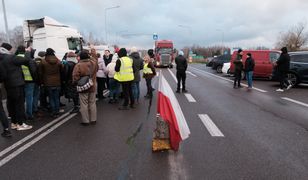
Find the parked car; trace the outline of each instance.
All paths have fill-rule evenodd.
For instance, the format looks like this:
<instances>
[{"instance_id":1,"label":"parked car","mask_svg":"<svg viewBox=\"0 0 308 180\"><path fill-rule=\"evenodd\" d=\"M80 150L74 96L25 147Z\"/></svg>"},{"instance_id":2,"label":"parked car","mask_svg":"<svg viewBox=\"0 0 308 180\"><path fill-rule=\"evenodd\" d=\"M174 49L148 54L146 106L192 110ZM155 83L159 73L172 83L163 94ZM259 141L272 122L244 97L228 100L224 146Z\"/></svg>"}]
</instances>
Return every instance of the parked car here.
<instances>
[{"instance_id":1,"label":"parked car","mask_svg":"<svg viewBox=\"0 0 308 180\"><path fill-rule=\"evenodd\" d=\"M273 73L274 64L273 63L278 59L280 55L280 51L272 50L243 50L243 63L244 65L247 58L247 53L251 52L250 53L252 54L252 57L255 61L255 67L253 75L253 77L258 77L272 79ZM235 51L232 55L231 60L230 73L233 74L234 74L234 66L233 62L237 57L237 52ZM242 77L244 78L244 71Z\"/></svg>"},{"instance_id":2,"label":"parked car","mask_svg":"<svg viewBox=\"0 0 308 180\"><path fill-rule=\"evenodd\" d=\"M225 64L224 62L222 69L222 73L226 75L230 75L230 69L231 63L230 62L226 62Z\"/></svg>"},{"instance_id":3,"label":"parked car","mask_svg":"<svg viewBox=\"0 0 308 180\"><path fill-rule=\"evenodd\" d=\"M207 62L206 66L209 67L211 67L213 62L213 60L217 57L209 57L208 59L207 57Z\"/></svg>"},{"instance_id":4,"label":"parked car","mask_svg":"<svg viewBox=\"0 0 308 180\"><path fill-rule=\"evenodd\" d=\"M222 68L224 63L226 62L230 62L231 56L230 54L227 54L219 56L212 61L212 69L216 70L217 73L222 73Z\"/></svg>"},{"instance_id":5,"label":"parked car","mask_svg":"<svg viewBox=\"0 0 308 180\"><path fill-rule=\"evenodd\" d=\"M289 52L290 58L290 68L288 73L287 74L287 78L289 82L292 86L295 86L299 84L300 83L308 83L308 51L303 51L299 52ZM278 79L276 69L275 67L273 73L273 77L276 81Z\"/></svg>"}]
</instances>

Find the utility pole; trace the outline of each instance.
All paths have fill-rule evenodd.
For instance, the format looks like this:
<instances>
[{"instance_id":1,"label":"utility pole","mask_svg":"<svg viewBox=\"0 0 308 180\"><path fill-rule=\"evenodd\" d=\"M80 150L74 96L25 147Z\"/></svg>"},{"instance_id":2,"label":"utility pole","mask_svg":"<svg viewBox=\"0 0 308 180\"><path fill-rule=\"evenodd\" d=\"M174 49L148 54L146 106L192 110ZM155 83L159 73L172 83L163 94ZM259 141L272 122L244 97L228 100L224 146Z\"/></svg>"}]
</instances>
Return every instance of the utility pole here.
<instances>
[{"instance_id":1,"label":"utility pole","mask_svg":"<svg viewBox=\"0 0 308 180\"><path fill-rule=\"evenodd\" d=\"M4 19L5 25L5 29L7 38L7 42L10 43L10 37L8 27L7 17L6 14L5 2L6 1L2 0L3 12Z\"/></svg>"}]
</instances>

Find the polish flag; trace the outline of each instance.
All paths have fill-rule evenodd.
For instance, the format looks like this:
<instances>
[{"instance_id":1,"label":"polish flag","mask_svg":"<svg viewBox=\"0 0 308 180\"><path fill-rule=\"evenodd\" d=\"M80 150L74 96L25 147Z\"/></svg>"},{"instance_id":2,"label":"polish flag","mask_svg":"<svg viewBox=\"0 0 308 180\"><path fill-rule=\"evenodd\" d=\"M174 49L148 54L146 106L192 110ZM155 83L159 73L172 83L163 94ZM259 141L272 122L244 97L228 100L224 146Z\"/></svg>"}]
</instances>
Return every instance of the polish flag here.
<instances>
[{"instance_id":1,"label":"polish flag","mask_svg":"<svg viewBox=\"0 0 308 180\"><path fill-rule=\"evenodd\" d=\"M176 151L179 149L179 145L180 141L187 139L189 137L190 131L182 111L177 99L169 84L168 83L162 73L161 74L159 80L158 98L157 107L157 112L161 117L162 119L168 123L169 127L170 140L171 148Z\"/></svg>"}]
</instances>

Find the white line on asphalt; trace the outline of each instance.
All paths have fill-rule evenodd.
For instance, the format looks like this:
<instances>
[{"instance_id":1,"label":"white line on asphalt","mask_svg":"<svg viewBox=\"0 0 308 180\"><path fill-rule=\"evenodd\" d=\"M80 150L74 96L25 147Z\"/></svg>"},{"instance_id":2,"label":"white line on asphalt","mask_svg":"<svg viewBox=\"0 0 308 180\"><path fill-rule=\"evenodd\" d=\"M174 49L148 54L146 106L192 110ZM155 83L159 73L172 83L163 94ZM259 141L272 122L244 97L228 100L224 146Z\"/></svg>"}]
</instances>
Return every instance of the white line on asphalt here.
<instances>
[{"instance_id":1,"label":"white line on asphalt","mask_svg":"<svg viewBox=\"0 0 308 180\"><path fill-rule=\"evenodd\" d=\"M77 115L78 114L71 114L71 115L67 117L63 120L58 123L46 131L35 138L18 149L0 161L0 167L1 167L11 160L24 151L46 136L63 124L69 120L73 117Z\"/></svg>"},{"instance_id":2,"label":"white line on asphalt","mask_svg":"<svg viewBox=\"0 0 308 180\"><path fill-rule=\"evenodd\" d=\"M187 73L195 77L196 77L198 76L189 71L187 71Z\"/></svg>"},{"instance_id":3,"label":"white line on asphalt","mask_svg":"<svg viewBox=\"0 0 308 180\"><path fill-rule=\"evenodd\" d=\"M208 74L209 75L217 78L231 82L232 82L234 81L223 77L218 76L214 74L207 72L201 70L193 67L189 67L200 73ZM268 91L264 90L257 88L253 87L253 89L263 93L265 93ZM248 85L243 83L240 83L243 85L241 86L248 87Z\"/></svg>"},{"instance_id":4,"label":"white line on asphalt","mask_svg":"<svg viewBox=\"0 0 308 180\"><path fill-rule=\"evenodd\" d=\"M284 97L280 97L283 99L297 104L300 105L307 107L308 107L308 104L301 102L290 98Z\"/></svg>"},{"instance_id":5,"label":"white line on asphalt","mask_svg":"<svg viewBox=\"0 0 308 180\"><path fill-rule=\"evenodd\" d=\"M168 70L171 75L177 84L177 78L176 77L170 69L168 67ZM182 88L182 84L181 83L180 88Z\"/></svg>"},{"instance_id":6,"label":"white line on asphalt","mask_svg":"<svg viewBox=\"0 0 308 180\"><path fill-rule=\"evenodd\" d=\"M104 90L103 93L104 97L105 96L109 93L109 90Z\"/></svg>"},{"instance_id":7,"label":"white line on asphalt","mask_svg":"<svg viewBox=\"0 0 308 180\"><path fill-rule=\"evenodd\" d=\"M191 94L185 93L184 94L190 103L191 102L196 102L196 101Z\"/></svg>"},{"instance_id":8,"label":"white line on asphalt","mask_svg":"<svg viewBox=\"0 0 308 180\"><path fill-rule=\"evenodd\" d=\"M160 72L156 72L156 76L158 77Z\"/></svg>"},{"instance_id":9,"label":"white line on asphalt","mask_svg":"<svg viewBox=\"0 0 308 180\"><path fill-rule=\"evenodd\" d=\"M70 112L66 113L54 120L44 126L22 139L0 152L0 158L4 155L17 147L27 141L43 131L59 121L61 119L69 114L69 113Z\"/></svg>"},{"instance_id":10,"label":"white line on asphalt","mask_svg":"<svg viewBox=\"0 0 308 180\"><path fill-rule=\"evenodd\" d=\"M211 136L216 137L224 137L223 133L222 133L211 119L207 114L200 114L198 115L201 120L211 135Z\"/></svg>"}]
</instances>

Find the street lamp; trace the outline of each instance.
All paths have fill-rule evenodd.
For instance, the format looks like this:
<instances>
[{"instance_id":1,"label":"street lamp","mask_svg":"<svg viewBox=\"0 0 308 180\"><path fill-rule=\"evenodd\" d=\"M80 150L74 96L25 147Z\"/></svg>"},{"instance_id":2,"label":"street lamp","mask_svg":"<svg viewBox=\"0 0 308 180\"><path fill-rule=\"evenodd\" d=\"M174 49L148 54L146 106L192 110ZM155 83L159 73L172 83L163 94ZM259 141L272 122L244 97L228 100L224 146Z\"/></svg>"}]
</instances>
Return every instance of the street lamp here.
<instances>
[{"instance_id":1,"label":"street lamp","mask_svg":"<svg viewBox=\"0 0 308 180\"><path fill-rule=\"evenodd\" d=\"M119 6L114 6L105 8L105 35L106 43L108 46L107 32L107 10L116 9L114 8L118 8L121 6L117 5Z\"/></svg>"},{"instance_id":2,"label":"street lamp","mask_svg":"<svg viewBox=\"0 0 308 180\"><path fill-rule=\"evenodd\" d=\"M6 13L5 3L4 0L2 0L3 12L4 19L5 25L5 29L7 38L7 42L10 43L10 38L9 34L8 25Z\"/></svg>"}]
</instances>

